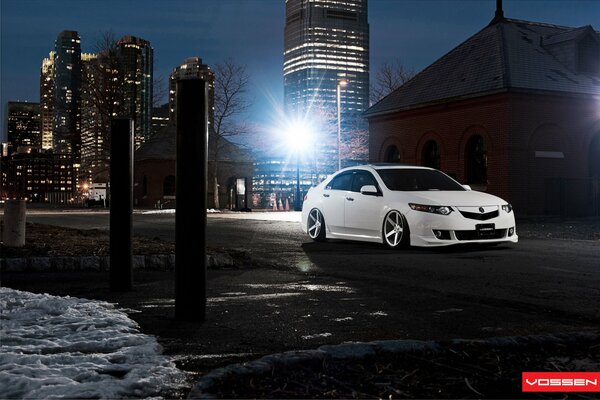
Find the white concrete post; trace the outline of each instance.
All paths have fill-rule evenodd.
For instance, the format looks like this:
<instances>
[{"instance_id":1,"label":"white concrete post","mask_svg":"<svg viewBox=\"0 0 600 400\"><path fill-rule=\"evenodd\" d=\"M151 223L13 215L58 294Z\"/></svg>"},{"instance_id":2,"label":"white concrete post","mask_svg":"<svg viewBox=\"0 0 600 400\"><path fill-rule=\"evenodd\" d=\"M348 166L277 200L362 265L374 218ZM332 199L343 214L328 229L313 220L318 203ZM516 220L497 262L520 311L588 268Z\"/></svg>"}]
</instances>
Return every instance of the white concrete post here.
<instances>
[{"instance_id":1,"label":"white concrete post","mask_svg":"<svg viewBox=\"0 0 600 400\"><path fill-rule=\"evenodd\" d=\"M2 239L5 246L10 247L22 247L25 245L26 231L26 200L17 199L15 200L7 200L5 204L4 215L4 221Z\"/></svg>"}]
</instances>

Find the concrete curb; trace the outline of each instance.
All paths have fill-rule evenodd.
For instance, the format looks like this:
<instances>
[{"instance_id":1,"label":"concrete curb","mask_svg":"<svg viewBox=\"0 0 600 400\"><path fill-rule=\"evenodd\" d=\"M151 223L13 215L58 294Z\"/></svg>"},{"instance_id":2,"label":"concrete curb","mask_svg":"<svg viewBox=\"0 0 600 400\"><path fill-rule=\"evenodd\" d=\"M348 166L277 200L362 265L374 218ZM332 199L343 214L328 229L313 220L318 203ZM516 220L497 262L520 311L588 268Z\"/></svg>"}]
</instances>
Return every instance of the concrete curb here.
<instances>
[{"instance_id":1,"label":"concrete curb","mask_svg":"<svg viewBox=\"0 0 600 400\"><path fill-rule=\"evenodd\" d=\"M77 271L108 271L110 265L109 256L58 256L56 257L37 257L15 258L4 258L0 259L0 272L30 272ZM159 254L157 255L133 255L133 270L173 270L175 266L175 254ZM244 260L235 259L233 256L227 253L207 254L207 268L235 268L243 266L245 264Z\"/></svg>"},{"instance_id":2,"label":"concrete curb","mask_svg":"<svg viewBox=\"0 0 600 400\"><path fill-rule=\"evenodd\" d=\"M397 354L420 353L426 351L436 353L448 345L469 343L489 346L494 348L523 347L530 345L553 344L568 344L580 341L600 341L600 332L591 332L587 333L565 334L553 334L522 336L496 337L485 339L459 339L448 341L392 340L361 343L346 343L338 345L324 345L315 350L293 351L265 356L255 361L239 364L234 364L214 370L203 376L192 388L188 396L189 399L215 399L210 390L224 380L236 376L259 376L268 374L280 369L286 369L298 367L307 367L322 368L323 362L329 360L343 360L347 361L358 360L385 354Z\"/></svg>"}]
</instances>

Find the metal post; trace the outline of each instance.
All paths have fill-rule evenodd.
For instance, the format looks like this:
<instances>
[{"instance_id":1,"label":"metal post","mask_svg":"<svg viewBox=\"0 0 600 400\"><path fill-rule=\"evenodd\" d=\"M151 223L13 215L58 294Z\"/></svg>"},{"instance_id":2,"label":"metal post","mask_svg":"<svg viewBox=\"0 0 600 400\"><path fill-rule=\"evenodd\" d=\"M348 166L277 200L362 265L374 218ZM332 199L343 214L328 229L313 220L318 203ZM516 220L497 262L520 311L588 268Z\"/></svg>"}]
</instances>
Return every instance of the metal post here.
<instances>
[{"instance_id":1,"label":"metal post","mask_svg":"<svg viewBox=\"0 0 600 400\"><path fill-rule=\"evenodd\" d=\"M295 211L301 211L300 192L300 170L299 155L297 152L296 157L296 181L297 185L296 190L296 194L295 199L296 197L295 206Z\"/></svg>"},{"instance_id":2,"label":"metal post","mask_svg":"<svg viewBox=\"0 0 600 400\"><path fill-rule=\"evenodd\" d=\"M201 322L205 320L206 304L206 227L207 191L208 107L207 97L208 93L208 85L204 80L198 79L178 80L176 84L177 102L177 148L176 215L175 317L179 320Z\"/></svg>"},{"instance_id":3,"label":"metal post","mask_svg":"<svg viewBox=\"0 0 600 400\"><path fill-rule=\"evenodd\" d=\"M339 80L337 83L337 157L338 165L337 169L340 170L341 168L341 86Z\"/></svg>"},{"instance_id":4,"label":"metal post","mask_svg":"<svg viewBox=\"0 0 600 400\"><path fill-rule=\"evenodd\" d=\"M110 290L115 291L127 291L132 289L132 268L133 254L132 247L133 225L132 217L133 209L133 139L134 125L132 119L118 118L111 121L110 152L111 156L110 165L110 187L111 193L109 205L110 211L110 266L109 270Z\"/></svg>"}]
</instances>

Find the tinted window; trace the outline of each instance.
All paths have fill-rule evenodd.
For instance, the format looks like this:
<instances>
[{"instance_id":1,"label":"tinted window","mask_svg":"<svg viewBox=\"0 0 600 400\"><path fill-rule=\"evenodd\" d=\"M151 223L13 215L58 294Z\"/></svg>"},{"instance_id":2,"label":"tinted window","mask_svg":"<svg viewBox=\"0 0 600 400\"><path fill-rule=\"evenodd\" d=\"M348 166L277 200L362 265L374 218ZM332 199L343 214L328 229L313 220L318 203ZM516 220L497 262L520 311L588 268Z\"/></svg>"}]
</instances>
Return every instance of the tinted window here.
<instances>
[{"instance_id":1,"label":"tinted window","mask_svg":"<svg viewBox=\"0 0 600 400\"><path fill-rule=\"evenodd\" d=\"M377 182L371 173L364 171L355 172L351 191L355 192L359 192L362 187L366 185L374 185L377 189L378 185Z\"/></svg>"},{"instance_id":2,"label":"tinted window","mask_svg":"<svg viewBox=\"0 0 600 400\"><path fill-rule=\"evenodd\" d=\"M431 190L454 191L464 191L465 189L459 184L440 171L423 169L383 169L377 171L384 183L390 190L401 191L424 191Z\"/></svg>"},{"instance_id":3,"label":"tinted window","mask_svg":"<svg viewBox=\"0 0 600 400\"><path fill-rule=\"evenodd\" d=\"M327 185L326 189L341 190L347 191L351 190L352 178L352 174L350 173L346 173L348 174L343 174L336 177Z\"/></svg>"}]
</instances>

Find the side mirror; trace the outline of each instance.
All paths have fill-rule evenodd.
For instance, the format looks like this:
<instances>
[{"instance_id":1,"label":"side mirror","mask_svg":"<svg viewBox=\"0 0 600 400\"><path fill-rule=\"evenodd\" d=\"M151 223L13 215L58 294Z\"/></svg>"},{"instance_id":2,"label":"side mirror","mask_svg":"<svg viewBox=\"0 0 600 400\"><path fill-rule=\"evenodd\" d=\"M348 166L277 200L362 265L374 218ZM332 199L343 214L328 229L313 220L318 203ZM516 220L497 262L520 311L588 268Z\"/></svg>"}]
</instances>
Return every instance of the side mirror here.
<instances>
[{"instance_id":1,"label":"side mirror","mask_svg":"<svg viewBox=\"0 0 600 400\"><path fill-rule=\"evenodd\" d=\"M362 186L360 190L360 193L364 195L375 196L379 196L380 194L377 188L373 185L364 185L366 186Z\"/></svg>"},{"instance_id":2,"label":"side mirror","mask_svg":"<svg viewBox=\"0 0 600 400\"><path fill-rule=\"evenodd\" d=\"M470 191L473 189L469 186L471 185L467 185L465 184L461 186L464 186L462 187L469 191Z\"/></svg>"}]
</instances>

